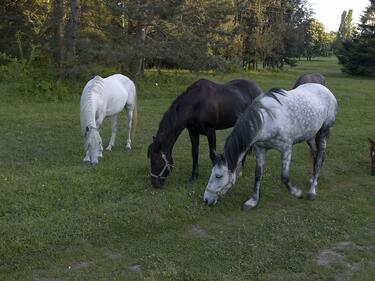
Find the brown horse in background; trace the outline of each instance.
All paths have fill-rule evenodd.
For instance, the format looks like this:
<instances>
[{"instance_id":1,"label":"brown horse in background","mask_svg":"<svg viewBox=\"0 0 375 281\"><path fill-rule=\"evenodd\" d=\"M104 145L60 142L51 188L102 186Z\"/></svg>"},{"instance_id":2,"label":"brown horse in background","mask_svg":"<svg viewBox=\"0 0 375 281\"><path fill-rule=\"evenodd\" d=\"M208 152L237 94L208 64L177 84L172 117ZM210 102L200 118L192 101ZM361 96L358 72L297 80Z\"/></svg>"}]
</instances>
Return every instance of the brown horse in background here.
<instances>
[{"instance_id":1,"label":"brown horse in background","mask_svg":"<svg viewBox=\"0 0 375 281\"><path fill-rule=\"evenodd\" d=\"M370 150L371 164L371 174L374 175L375 175L375 142L370 138L368 138L370 146L369 145Z\"/></svg>"},{"instance_id":2,"label":"brown horse in background","mask_svg":"<svg viewBox=\"0 0 375 281\"><path fill-rule=\"evenodd\" d=\"M326 81L324 76L321 74L317 73L313 73L311 74L302 74L297 80L293 88L294 89L303 84L310 83L315 83L320 84L324 86L326 85Z\"/></svg>"}]
</instances>

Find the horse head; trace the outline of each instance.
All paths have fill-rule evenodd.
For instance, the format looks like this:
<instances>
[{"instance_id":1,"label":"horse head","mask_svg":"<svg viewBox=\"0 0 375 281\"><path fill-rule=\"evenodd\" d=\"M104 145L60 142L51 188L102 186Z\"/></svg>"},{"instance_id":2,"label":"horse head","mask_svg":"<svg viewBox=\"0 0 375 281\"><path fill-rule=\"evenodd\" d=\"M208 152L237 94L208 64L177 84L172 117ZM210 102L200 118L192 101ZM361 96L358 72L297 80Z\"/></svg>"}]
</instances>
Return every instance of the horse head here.
<instances>
[{"instance_id":1,"label":"horse head","mask_svg":"<svg viewBox=\"0 0 375 281\"><path fill-rule=\"evenodd\" d=\"M84 144L86 153L86 157L85 157L84 161L93 164L97 164L98 162L98 157L102 157L102 140L99 134L99 129L94 127L86 127L85 140Z\"/></svg>"},{"instance_id":2,"label":"horse head","mask_svg":"<svg viewBox=\"0 0 375 281\"><path fill-rule=\"evenodd\" d=\"M161 188L163 185L166 179L172 170L174 164L173 159L170 152L162 151L161 145L160 141L154 138L154 142L149 145L148 152L148 158L150 159L150 163L151 169L150 174L151 184L156 188Z\"/></svg>"},{"instance_id":3,"label":"horse head","mask_svg":"<svg viewBox=\"0 0 375 281\"><path fill-rule=\"evenodd\" d=\"M375 142L370 138L368 138L370 146L369 145L370 150L371 164L371 171L372 175L375 175Z\"/></svg>"},{"instance_id":4,"label":"horse head","mask_svg":"<svg viewBox=\"0 0 375 281\"><path fill-rule=\"evenodd\" d=\"M214 162L215 164L212 169L212 172L205 190L203 198L204 202L209 205L214 205L217 201L219 197L225 195L228 190L234 185L236 178L235 173L229 170L227 162L223 154L217 154L215 151L215 158Z\"/></svg>"}]
</instances>

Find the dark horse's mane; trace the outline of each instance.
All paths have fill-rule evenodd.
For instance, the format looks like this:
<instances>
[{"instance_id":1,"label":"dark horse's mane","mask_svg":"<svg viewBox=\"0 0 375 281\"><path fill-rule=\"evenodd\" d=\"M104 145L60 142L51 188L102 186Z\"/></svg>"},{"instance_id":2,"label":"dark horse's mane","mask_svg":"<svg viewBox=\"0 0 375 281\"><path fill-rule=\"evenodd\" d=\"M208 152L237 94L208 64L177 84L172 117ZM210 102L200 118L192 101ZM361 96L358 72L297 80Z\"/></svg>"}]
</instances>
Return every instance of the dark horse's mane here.
<instances>
[{"instance_id":1,"label":"dark horse's mane","mask_svg":"<svg viewBox=\"0 0 375 281\"><path fill-rule=\"evenodd\" d=\"M180 95L174 100L168 109L164 114L159 124L158 135L162 133L167 129L169 129L174 128L177 124L176 122L178 119L179 106L184 99L185 99L189 92L195 85L195 84L188 88Z\"/></svg>"},{"instance_id":2,"label":"dark horse's mane","mask_svg":"<svg viewBox=\"0 0 375 281\"><path fill-rule=\"evenodd\" d=\"M281 103L277 95L284 95L287 93L285 91L279 88L274 88L262 95L251 104L237 121L233 130L229 137L226 140L224 148L224 157L227 163L229 170L233 172L236 168L239 155L244 152L246 152L251 149L252 145L251 140L253 140L262 127L263 121L263 112L259 109L264 109L272 118L272 113L259 102L263 97L269 97L276 100L280 105Z\"/></svg>"},{"instance_id":3,"label":"dark horse's mane","mask_svg":"<svg viewBox=\"0 0 375 281\"><path fill-rule=\"evenodd\" d=\"M159 124L159 128L157 133L158 135L163 133L167 129L176 128L174 127L178 124L176 122L178 119L179 108L181 104L183 104L186 99L189 99L189 94L193 93L195 88L198 88L202 82L211 81L204 79L200 79L191 85L182 93L178 96L176 98L172 103L168 109L164 114Z\"/></svg>"}]
</instances>

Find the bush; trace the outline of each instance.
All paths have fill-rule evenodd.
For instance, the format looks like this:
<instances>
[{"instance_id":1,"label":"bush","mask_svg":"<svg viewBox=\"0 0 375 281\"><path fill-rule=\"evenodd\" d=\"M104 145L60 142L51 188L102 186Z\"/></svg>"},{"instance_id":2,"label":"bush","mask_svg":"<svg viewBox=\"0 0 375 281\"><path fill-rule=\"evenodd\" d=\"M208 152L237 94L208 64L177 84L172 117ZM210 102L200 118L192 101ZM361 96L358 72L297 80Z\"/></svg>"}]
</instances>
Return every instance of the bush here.
<instances>
[{"instance_id":1,"label":"bush","mask_svg":"<svg viewBox=\"0 0 375 281\"><path fill-rule=\"evenodd\" d=\"M12 98L16 96L22 97L23 100L44 101L59 101L73 98L79 96L82 90L76 81L67 81L59 80L55 72L55 70L47 67L35 67L25 61L20 60L13 58L7 58L3 55L0 55L0 60L3 61L8 60L8 63L4 65L0 65L0 81L7 84L8 86L11 85L11 90L6 93L2 93L2 98Z\"/></svg>"}]
</instances>

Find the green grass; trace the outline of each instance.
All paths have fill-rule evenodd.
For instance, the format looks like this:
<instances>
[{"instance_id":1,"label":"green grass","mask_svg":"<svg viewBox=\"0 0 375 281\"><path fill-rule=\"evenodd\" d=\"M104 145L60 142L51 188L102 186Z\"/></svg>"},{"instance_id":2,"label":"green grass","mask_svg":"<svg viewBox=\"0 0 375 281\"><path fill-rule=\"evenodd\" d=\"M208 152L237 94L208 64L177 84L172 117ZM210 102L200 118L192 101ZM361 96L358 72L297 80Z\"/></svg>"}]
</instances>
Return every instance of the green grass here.
<instances>
[{"instance_id":1,"label":"green grass","mask_svg":"<svg viewBox=\"0 0 375 281\"><path fill-rule=\"evenodd\" d=\"M329 58L309 62L301 61L297 67L283 72L247 72L231 74L195 74L173 71L165 72L161 75L149 70L146 78L138 83L139 111L139 124L131 152L123 151L125 134L122 114L118 145L112 153L106 153L98 166L88 166L83 163L83 146L79 128L79 93L62 103L55 103L24 101L11 82L0 82L0 280L344 280L373 280L375 264L375 182L370 173L367 136L375 137L375 128L373 114L375 81L364 78L355 78L342 75L335 59ZM267 157L261 200L258 208L249 212L242 211L241 206L252 190L254 158L248 157L244 174L228 194L213 207L202 205L202 196L210 171L206 139L201 138L200 177L194 186L188 187L187 181L191 168L190 145L187 133L183 132L174 149L175 169L162 190L155 190L149 185L146 151L162 115L173 99L194 81L202 76L220 82L236 78L254 79L264 89L275 87L291 88L300 73L318 71L326 75L328 87L333 91L339 102L337 121L328 145L327 158L322 172L316 201L297 200L288 193L279 180L280 161L278 153L270 151ZM291 175L308 192L308 176L311 169L307 145L301 144L294 147ZM323 250L331 250L343 256L341 260L333 260L323 267L317 263L317 258ZM230 130L218 132L218 149L222 149L225 138ZM108 121L104 123L103 140L107 142L110 134ZM350 241L356 246L339 249L337 242ZM202 228L204 234L194 233L192 225Z\"/></svg>"}]
</instances>

